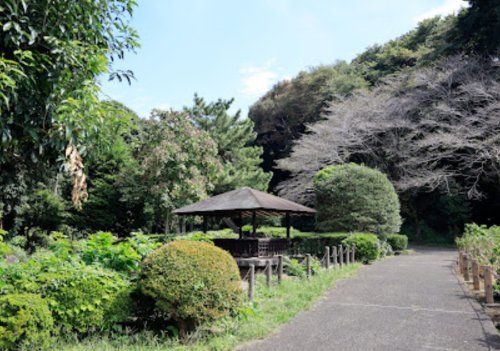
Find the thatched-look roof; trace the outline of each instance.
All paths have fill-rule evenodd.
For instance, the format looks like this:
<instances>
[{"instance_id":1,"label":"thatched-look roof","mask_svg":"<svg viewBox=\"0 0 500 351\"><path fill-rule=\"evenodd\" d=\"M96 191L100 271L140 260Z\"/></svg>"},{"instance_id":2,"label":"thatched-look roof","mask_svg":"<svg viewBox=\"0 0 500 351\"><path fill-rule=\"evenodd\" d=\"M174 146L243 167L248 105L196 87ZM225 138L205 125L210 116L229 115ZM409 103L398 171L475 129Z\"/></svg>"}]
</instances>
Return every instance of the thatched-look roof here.
<instances>
[{"instance_id":1,"label":"thatched-look roof","mask_svg":"<svg viewBox=\"0 0 500 351\"><path fill-rule=\"evenodd\" d=\"M194 215L217 216L223 216L232 217L241 215L242 217L251 216L255 213L258 216L267 216L289 214L307 214L311 215L316 213L315 210L288 200L260 191L246 187L227 192L175 210L174 213L178 215Z\"/></svg>"}]
</instances>

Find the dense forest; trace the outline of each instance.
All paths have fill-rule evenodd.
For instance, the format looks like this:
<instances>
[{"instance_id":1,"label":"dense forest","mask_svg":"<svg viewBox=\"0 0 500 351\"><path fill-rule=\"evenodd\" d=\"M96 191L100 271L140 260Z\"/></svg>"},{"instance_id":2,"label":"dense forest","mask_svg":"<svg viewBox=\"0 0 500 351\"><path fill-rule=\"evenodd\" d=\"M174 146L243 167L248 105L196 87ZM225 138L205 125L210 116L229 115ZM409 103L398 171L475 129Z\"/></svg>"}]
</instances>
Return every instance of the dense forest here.
<instances>
[{"instance_id":1,"label":"dense forest","mask_svg":"<svg viewBox=\"0 0 500 351\"><path fill-rule=\"evenodd\" d=\"M370 47L349 63L342 61L301 72L295 78L278 83L249 109L249 117L254 121L257 134L256 144L264 148L263 170L274 172L270 187L292 199L313 205L312 178L317 171L328 165L353 161L377 168L388 174L396 186L402 203L403 231L418 240L449 241L460 232L467 221L494 224L500 221L499 133L500 129L498 52L500 47L500 5L494 1L469 1L470 7L455 15L424 20L413 30L387 43Z\"/></svg>"},{"instance_id":2,"label":"dense forest","mask_svg":"<svg viewBox=\"0 0 500 351\"><path fill-rule=\"evenodd\" d=\"M23 235L35 243L51 230L59 229L70 235L82 236L97 230L108 230L124 236L133 231L171 232L178 224L170 212L177 207L241 186L271 191L308 204L315 202L310 183L315 172L327 165L348 162L362 163L383 171L395 185L402 203L403 231L419 239L445 241L459 233L467 220L490 224L499 222L499 118L498 55L500 36L500 4L491 0L469 0L470 6L456 15L424 20L412 31L384 44L370 47L350 62L341 61L300 72L295 78L278 83L251 107L248 119L230 111L233 100L206 101L195 94L192 105L179 110L153 110L149 118L142 119L121 102L101 100L99 79L108 77L126 84L134 79L133 71L115 69L115 63L138 48L138 35L129 23L136 4L134 0L116 0L78 5L68 0L38 1L28 6L24 2L10 1L0 7L0 22L4 24L0 36L0 227L8 231L10 236Z\"/></svg>"}]
</instances>

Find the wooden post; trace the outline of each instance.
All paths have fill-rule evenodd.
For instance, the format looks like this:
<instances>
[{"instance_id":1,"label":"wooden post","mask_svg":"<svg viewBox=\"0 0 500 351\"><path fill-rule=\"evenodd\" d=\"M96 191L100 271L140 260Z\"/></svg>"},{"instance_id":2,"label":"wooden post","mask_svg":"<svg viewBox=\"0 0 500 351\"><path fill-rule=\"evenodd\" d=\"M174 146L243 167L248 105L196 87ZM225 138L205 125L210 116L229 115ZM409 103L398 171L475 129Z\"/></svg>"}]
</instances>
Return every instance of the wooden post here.
<instances>
[{"instance_id":1,"label":"wooden post","mask_svg":"<svg viewBox=\"0 0 500 351\"><path fill-rule=\"evenodd\" d=\"M256 237L256 231L257 227L256 222L256 211L254 211L256 210L252 211L252 228L253 226L252 235L254 237Z\"/></svg>"},{"instance_id":2,"label":"wooden post","mask_svg":"<svg viewBox=\"0 0 500 351\"><path fill-rule=\"evenodd\" d=\"M354 244L352 247L351 254L352 254L351 261L353 263L355 263L356 262L355 257L355 252L356 248Z\"/></svg>"},{"instance_id":3,"label":"wooden post","mask_svg":"<svg viewBox=\"0 0 500 351\"><path fill-rule=\"evenodd\" d=\"M306 256L306 275L308 279L310 278L311 274L311 256L312 255L308 254Z\"/></svg>"},{"instance_id":4,"label":"wooden post","mask_svg":"<svg viewBox=\"0 0 500 351\"><path fill-rule=\"evenodd\" d=\"M459 254L458 264L459 266L459 270L460 274L462 274L463 276L464 272L463 257L464 253L461 251Z\"/></svg>"},{"instance_id":5,"label":"wooden post","mask_svg":"<svg viewBox=\"0 0 500 351\"><path fill-rule=\"evenodd\" d=\"M336 246L332 246L332 251L333 265L337 267L338 261L337 247Z\"/></svg>"},{"instance_id":6,"label":"wooden post","mask_svg":"<svg viewBox=\"0 0 500 351\"><path fill-rule=\"evenodd\" d=\"M494 303L493 290L493 271L491 266L484 266L484 281L485 299L487 304L492 304Z\"/></svg>"},{"instance_id":7,"label":"wooden post","mask_svg":"<svg viewBox=\"0 0 500 351\"><path fill-rule=\"evenodd\" d=\"M286 232L286 236L287 240L290 240L290 214L287 212L285 216Z\"/></svg>"},{"instance_id":8,"label":"wooden post","mask_svg":"<svg viewBox=\"0 0 500 351\"><path fill-rule=\"evenodd\" d=\"M346 265L350 264L350 250L349 246L346 246L345 253L346 251Z\"/></svg>"},{"instance_id":9,"label":"wooden post","mask_svg":"<svg viewBox=\"0 0 500 351\"><path fill-rule=\"evenodd\" d=\"M186 233L186 221L183 216L182 218L181 216L182 226L182 234L185 235Z\"/></svg>"},{"instance_id":10,"label":"wooden post","mask_svg":"<svg viewBox=\"0 0 500 351\"><path fill-rule=\"evenodd\" d=\"M480 288L479 266L477 259L473 259L472 262L472 270L473 286L474 290L479 290Z\"/></svg>"},{"instance_id":11,"label":"wooden post","mask_svg":"<svg viewBox=\"0 0 500 351\"><path fill-rule=\"evenodd\" d=\"M283 272L283 255L278 255L278 284L281 284L282 280Z\"/></svg>"},{"instance_id":12,"label":"wooden post","mask_svg":"<svg viewBox=\"0 0 500 351\"><path fill-rule=\"evenodd\" d=\"M342 266L344 264L343 259L344 258L343 253L343 246L341 245L339 245L338 254L339 252L339 265Z\"/></svg>"},{"instance_id":13,"label":"wooden post","mask_svg":"<svg viewBox=\"0 0 500 351\"><path fill-rule=\"evenodd\" d=\"M272 270L272 260L269 260L266 269L266 283L267 287L269 287L271 286Z\"/></svg>"},{"instance_id":14,"label":"wooden post","mask_svg":"<svg viewBox=\"0 0 500 351\"><path fill-rule=\"evenodd\" d=\"M249 281L248 296L250 301L253 301L254 296L255 280L255 268L254 264L250 264L249 269Z\"/></svg>"},{"instance_id":15,"label":"wooden post","mask_svg":"<svg viewBox=\"0 0 500 351\"><path fill-rule=\"evenodd\" d=\"M330 267L330 247L326 246L325 249L325 266L328 270Z\"/></svg>"},{"instance_id":16,"label":"wooden post","mask_svg":"<svg viewBox=\"0 0 500 351\"><path fill-rule=\"evenodd\" d=\"M242 239L243 237L243 228L242 230L243 224L242 214L240 211L239 216L239 220L238 218L239 224L238 222L239 228L238 228L239 230L239 238Z\"/></svg>"},{"instance_id":17,"label":"wooden post","mask_svg":"<svg viewBox=\"0 0 500 351\"><path fill-rule=\"evenodd\" d=\"M203 216L203 233L207 233L208 227L208 221L207 216Z\"/></svg>"},{"instance_id":18,"label":"wooden post","mask_svg":"<svg viewBox=\"0 0 500 351\"><path fill-rule=\"evenodd\" d=\"M469 273L469 269L468 254L466 253L465 252L463 256L464 274L464 281L466 281L466 282L470 280Z\"/></svg>"}]
</instances>

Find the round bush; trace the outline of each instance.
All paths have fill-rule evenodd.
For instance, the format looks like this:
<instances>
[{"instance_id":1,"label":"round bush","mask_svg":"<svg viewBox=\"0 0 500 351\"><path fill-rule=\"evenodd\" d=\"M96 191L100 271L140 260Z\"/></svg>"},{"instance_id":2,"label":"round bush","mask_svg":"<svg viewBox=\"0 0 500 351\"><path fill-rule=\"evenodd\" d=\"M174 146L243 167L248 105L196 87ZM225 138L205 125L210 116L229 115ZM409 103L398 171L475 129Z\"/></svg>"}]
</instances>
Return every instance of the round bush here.
<instances>
[{"instance_id":1,"label":"round bush","mask_svg":"<svg viewBox=\"0 0 500 351\"><path fill-rule=\"evenodd\" d=\"M232 256L227 252L208 243L183 240L178 240L163 246L153 252L144 260L140 283L142 292L155 300L157 309L174 319L179 325L181 333L193 328L201 323L225 316L237 309L242 300L242 291L238 268Z\"/></svg>"},{"instance_id":2,"label":"round bush","mask_svg":"<svg viewBox=\"0 0 500 351\"><path fill-rule=\"evenodd\" d=\"M0 297L0 350L25 349L42 349L47 347L51 344L54 327L53 320L46 301L38 295L34 294L7 294Z\"/></svg>"},{"instance_id":3,"label":"round bush","mask_svg":"<svg viewBox=\"0 0 500 351\"><path fill-rule=\"evenodd\" d=\"M354 231L369 232L381 234L398 232L401 224L400 205L398 197L393 186L384 174L377 170L352 163L327 167L318 172L314 178L314 186L316 195L317 225L318 230L325 231Z\"/></svg>"},{"instance_id":4,"label":"round bush","mask_svg":"<svg viewBox=\"0 0 500 351\"><path fill-rule=\"evenodd\" d=\"M356 234L352 234L348 237L342 241L342 244L350 246L355 246L355 254L356 260L361 261L364 263L368 263L375 260L379 257L379 241L377 236L373 234L358 233Z\"/></svg>"},{"instance_id":5,"label":"round bush","mask_svg":"<svg viewBox=\"0 0 500 351\"><path fill-rule=\"evenodd\" d=\"M406 249L408 245L408 237L405 235L393 234L391 234L386 237L387 241L391 246L394 251L402 251Z\"/></svg>"}]
</instances>

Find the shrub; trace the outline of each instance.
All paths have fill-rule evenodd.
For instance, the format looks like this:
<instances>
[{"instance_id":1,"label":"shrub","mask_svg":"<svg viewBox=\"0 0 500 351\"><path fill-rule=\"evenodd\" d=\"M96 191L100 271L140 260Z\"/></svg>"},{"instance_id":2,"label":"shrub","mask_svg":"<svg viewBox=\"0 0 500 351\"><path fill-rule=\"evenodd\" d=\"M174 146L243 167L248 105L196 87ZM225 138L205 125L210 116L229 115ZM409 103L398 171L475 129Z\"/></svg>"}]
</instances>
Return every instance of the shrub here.
<instances>
[{"instance_id":1,"label":"shrub","mask_svg":"<svg viewBox=\"0 0 500 351\"><path fill-rule=\"evenodd\" d=\"M88 266L79 262L62 260L50 252L42 252L33 256L29 261L0 268L2 275L0 282L0 294L19 293L31 293L38 294L47 299L56 324L63 329L83 333L96 330L103 330L110 329L113 324L126 320L130 313L131 304L129 300L129 294L132 288L130 282L117 272L111 271L98 266Z\"/></svg>"},{"instance_id":2,"label":"shrub","mask_svg":"<svg viewBox=\"0 0 500 351\"><path fill-rule=\"evenodd\" d=\"M350 235L347 233L330 233L314 234L308 233L304 235L298 235L292 236L289 248L288 249L289 253L294 254L310 254L316 256L322 256L324 253L324 248L327 246L337 246L341 244L343 240L347 238Z\"/></svg>"},{"instance_id":3,"label":"shrub","mask_svg":"<svg viewBox=\"0 0 500 351\"><path fill-rule=\"evenodd\" d=\"M51 343L54 330L53 320L46 301L38 295L32 294L9 294L0 296L0 349L4 350L23 349L39 349L48 347Z\"/></svg>"},{"instance_id":4,"label":"shrub","mask_svg":"<svg viewBox=\"0 0 500 351\"><path fill-rule=\"evenodd\" d=\"M300 262L296 259L287 259L285 262L285 271L287 275L301 277L301 278L306 276L307 270L306 264L305 260ZM321 264L319 260L315 257L311 257L311 271L313 275L319 272L321 268Z\"/></svg>"},{"instance_id":5,"label":"shrub","mask_svg":"<svg viewBox=\"0 0 500 351\"><path fill-rule=\"evenodd\" d=\"M406 249L408 245L408 238L406 235L394 234L390 234L386 236L387 243L388 242L389 243L394 251L402 251Z\"/></svg>"},{"instance_id":6,"label":"shrub","mask_svg":"<svg viewBox=\"0 0 500 351\"><path fill-rule=\"evenodd\" d=\"M183 240L177 240L163 246L152 253L144 260L140 283L142 292L155 300L157 309L173 318L179 325L181 334L201 323L225 316L236 310L242 301L242 293L239 272L235 262L231 255L223 250L207 243Z\"/></svg>"},{"instance_id":7,"label":"shrub","mask_svg":"<svg viewBox=\"0 0 500 351\"><path fill-rule=\"evenodd\" d=\"M382 172L367 167L351 163L327 167L318 172L314 177L314 185L316 196L317 222L317 228L322 231L357 231L377 233L393 233L399 231L401 223L399 199L392 184Z\"/></svg>"},{"instance_id":8,"label":"shrub","mask_svg":"<svg viewBox=\"0 0 500 351\"><path fill-rule=\"evenodd\" d=\"M342 244L352 246L353 244L356 248L355 250L356 259L366 263L376 260L379 256L379 241L377 236L373 234L359 233L348 235L348 237L342 241Z\"/></svg>"},{"instance_id":9,"label":"shrub","mask_svg":"<svg viewBox=\"0 0 500 351\"><path fill-rule=\"evenodd\" d=\"M67 330L83 333L99 330L109 330L116 323L125 321L131 314L131 308L130 293L132 289L131 284L118 273L94 266L67 264L60 269L42 273L38 280L43 294L51 299L50 308L58 325Z\"/></svg>"}]
</instances>

